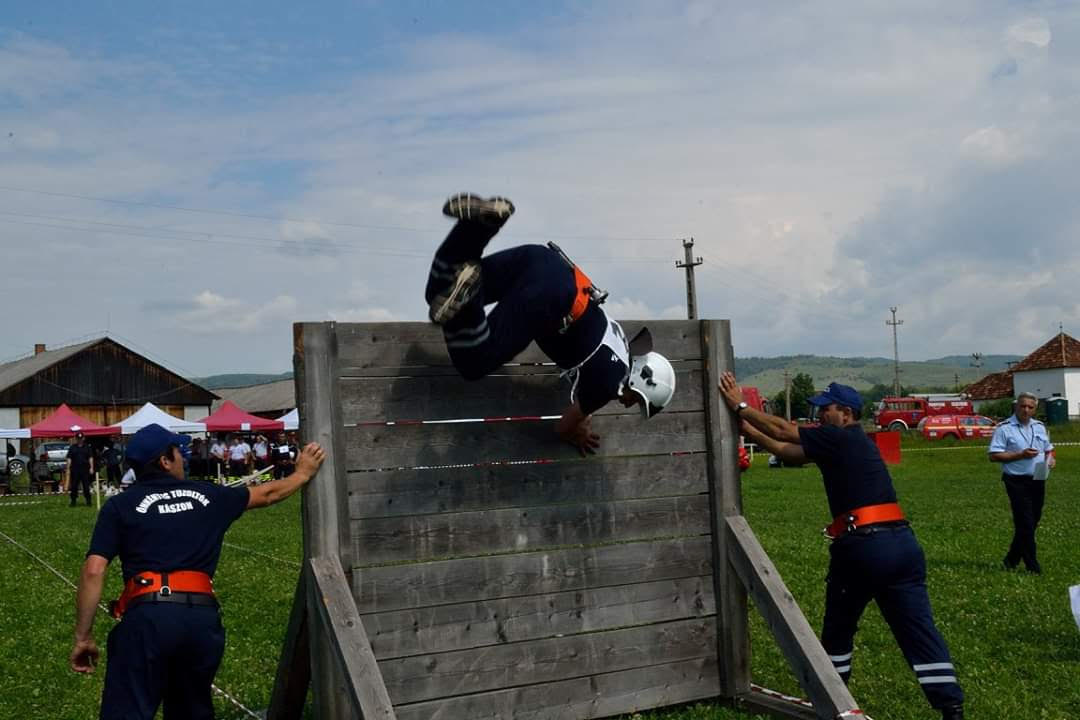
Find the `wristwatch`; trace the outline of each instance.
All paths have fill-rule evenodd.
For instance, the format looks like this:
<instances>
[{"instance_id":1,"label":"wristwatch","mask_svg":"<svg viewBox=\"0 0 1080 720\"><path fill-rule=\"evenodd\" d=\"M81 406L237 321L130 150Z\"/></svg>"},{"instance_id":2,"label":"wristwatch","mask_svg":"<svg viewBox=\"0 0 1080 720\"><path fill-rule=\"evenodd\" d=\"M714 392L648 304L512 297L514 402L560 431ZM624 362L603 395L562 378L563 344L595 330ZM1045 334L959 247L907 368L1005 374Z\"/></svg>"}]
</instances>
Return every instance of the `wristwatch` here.
<instances>
[{"instance_id":1,"label":"wristwatch","mask_svg":"<svg viewBox=\"0 0 1080 720\"><path fill-rule=\"evenodd\" d=\"M745 401L740 401L734 410L737 416L741 415L741 412L745 409L749 407Z\"/></svg>"}]
</instances>

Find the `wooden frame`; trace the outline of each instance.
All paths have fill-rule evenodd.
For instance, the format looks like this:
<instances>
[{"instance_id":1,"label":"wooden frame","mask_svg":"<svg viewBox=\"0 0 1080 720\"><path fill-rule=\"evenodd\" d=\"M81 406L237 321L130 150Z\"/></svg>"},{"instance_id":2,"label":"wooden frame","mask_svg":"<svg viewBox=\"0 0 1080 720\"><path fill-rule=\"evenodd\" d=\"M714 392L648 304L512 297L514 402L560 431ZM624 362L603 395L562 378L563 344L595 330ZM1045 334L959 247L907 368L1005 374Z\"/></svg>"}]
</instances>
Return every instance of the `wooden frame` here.
<instances>
[{"instance_id":1,"label":"wooden frame","mask_svg":"<svg viewBox=\"0 0 1080 720\"><path fill-rule=\"evenodd\" d=\"M318 440L328 452L323 468L303 492L304 558L268 715L269 720L300 718L310 685L316 717L414 720L446 718L596 718L717 696L749 709L794 718L834 718L857 707L742 515L735 420L715 392L721 373L734 366L728 321L649 321L656 346L672 360L678 376L676 397L666 411L649 421L613 402L592 419L603 440L597 456L582 460L550 431L567 398L557 371L534 346L491 376L469 384L451 367L438 327L420 323L378 324L305 323L294 326L297 395L305 441ZM748 590L814 706L763 691L750 683ZM643 323L622 323L632 335Z\"/></svg>"}]
</instances>

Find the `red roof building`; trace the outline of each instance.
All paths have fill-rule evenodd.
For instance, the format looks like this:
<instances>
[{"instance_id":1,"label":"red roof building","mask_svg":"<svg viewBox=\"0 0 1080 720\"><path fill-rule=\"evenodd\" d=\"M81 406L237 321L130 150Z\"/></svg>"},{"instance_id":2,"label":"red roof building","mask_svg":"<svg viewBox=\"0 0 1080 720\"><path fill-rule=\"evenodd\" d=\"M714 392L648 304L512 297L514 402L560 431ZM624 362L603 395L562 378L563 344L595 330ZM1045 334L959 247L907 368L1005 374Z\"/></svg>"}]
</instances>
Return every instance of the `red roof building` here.
<instances>
[{"instance_id":1,"label":"red roof building","mask_svg":"<svg viewBox=\"0 0 1080 720\"><path fill-rule=\"evenodd\" d=\"M1012 368L1014 397L1022 392L1030 392L1038 398L1063 397L1067 400L1069 417L1080 417L1080 341L1063 332L1061 332L1025 358Z\"/></svg>"}]
</instances>

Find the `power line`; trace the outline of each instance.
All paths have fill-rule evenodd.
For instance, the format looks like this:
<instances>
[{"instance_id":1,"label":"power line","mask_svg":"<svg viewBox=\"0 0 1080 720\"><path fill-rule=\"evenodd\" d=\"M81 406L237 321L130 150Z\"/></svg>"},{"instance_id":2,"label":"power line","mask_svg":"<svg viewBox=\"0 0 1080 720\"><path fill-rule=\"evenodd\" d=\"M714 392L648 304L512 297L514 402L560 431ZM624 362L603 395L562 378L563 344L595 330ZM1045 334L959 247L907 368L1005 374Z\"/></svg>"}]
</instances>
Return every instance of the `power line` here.
<instances>
[{"instance_id":1,"label":"power line","mask_svg":"<svg viewBox=\"0 0 1080 720\"><path fill-rule=\"evenodd\" d=\"M371 230L408 232L426 234L437 234L445 232L445 228L425 228L367 223L362 223L322 220L314 218L298 218L202 208L189 207L77 194L9 186L0 186L0 191L23 193L88 201L202 214L277 222L300 223L315 223L326 226ZM518 233L517 237L532 238L595 240L606 240L624 242L644 242L655 243L669 238L638 236L627 237L621 236L594 235L524 234Z\"/></svg>"}]
</instances>

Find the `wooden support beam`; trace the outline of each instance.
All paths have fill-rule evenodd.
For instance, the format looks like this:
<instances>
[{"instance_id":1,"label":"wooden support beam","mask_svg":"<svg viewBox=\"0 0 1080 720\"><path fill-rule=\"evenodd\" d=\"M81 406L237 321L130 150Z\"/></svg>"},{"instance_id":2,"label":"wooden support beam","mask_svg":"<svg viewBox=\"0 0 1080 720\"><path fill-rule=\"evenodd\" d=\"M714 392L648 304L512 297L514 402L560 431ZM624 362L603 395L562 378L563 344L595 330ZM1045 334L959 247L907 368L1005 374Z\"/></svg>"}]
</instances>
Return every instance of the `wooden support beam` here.
<instances>
[{"instance_id":1,"label":"wooden support beam","mask_svg":"<svg viewBox=\"0 0 1080 720\"><path fill-rule=\"evenodd\" d=\"M705 425L708 454L707 470L710 488L715 597L718 613L718 652L721 694L729 699L750 692L750 652L746 593L729 561L731 553L729 536L724 530L726 517L741 514L741 488L737 457L738 435L734 418L719 396L719 381L723 372L734 368L734 355L731 343L729 321L702 321L701 337L704 374Z\"/></svg>"},{"instance_id":2,"label":"wooden support beam","mask_svg":"<svg viewBox=\"0 0 1080 720\"><path fill-rule=\"evenodd\" d=\"M297 720L301 718L311 677L309 631L307 619L307 602L306 573L302 572L298 579L269 707L267 711L266 720Z\"/></svg>"},{"instance_id":3,"label":"wooden support beam","mask_svg":"<svg viewBox=\"0 0 1080 720\"><path fill-rule=\"evenodd\" d=\"M765 620L800 684L814 706L818 719L831 720L844 712L858 709L857 705L846 687L795 600L786 587L774 565L758 541L745 518L741 516L726 517L727 536L731 562Z\"/></svg>"},{"instance_id":4,"label":"wooden support beam","mask_svg":"<svg viewBox=\"0 0 1080 720\"><path fill-rule=\"evenodd\" d=\"M326 455L323 465L302 492L304 557L329 556L337 557L343 567L350 568L352 549L346 505L347 490L344 460L345 448L340 436L342 424L340 404L337 396L338 366L337 334L335 323L294 323L294 366L297 398L303 442L315 441L321 445ZM311 674L315 716L328 719L349 716L350 702L344 691L345 683L330 647L329 631L318 618L309 613L308 620L310 642Z\"/></svg>"},{"instance_id":5,"label":"wooden support beam","mask_svg":"<svg viewBox=\"0 0 1080 720\"><path fill-rule=\"evenodd\" d=\"M758 714L766 714L780 718L792 718L796 720L817 720L818 716L813 708L795 700L784 697L774 693L766 693L756 687L752 687L749 693L738 698L737 707Z\"/></svg>"},{"instance_id":6,"label":"wooden support beam","mask_svg":"<svg viewBox=\"0 0 1080 720\"><path fill-rule=\"evenodd\" d=\"M312 613L317 613L332 643L334 659L345 679L345 688L350 698L353 710L350 716L366 720L396 720L391 701L356 607L348 581L336 556L310 558L309 563L311 581L308 596L309 607Z\"/></svg>"}]
</instances>

